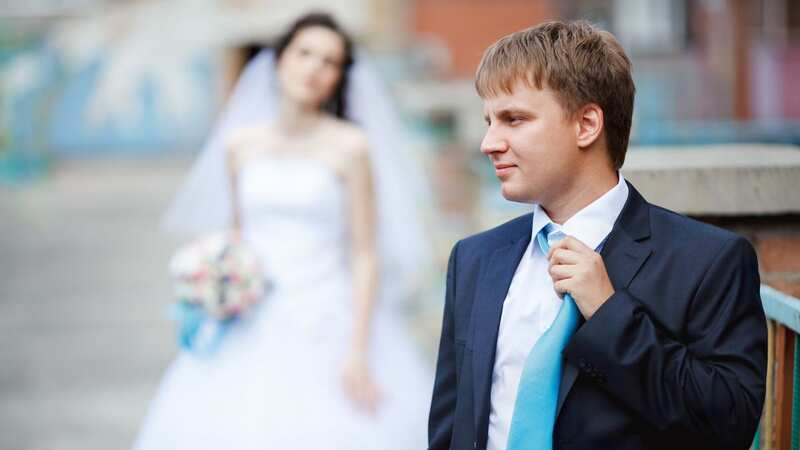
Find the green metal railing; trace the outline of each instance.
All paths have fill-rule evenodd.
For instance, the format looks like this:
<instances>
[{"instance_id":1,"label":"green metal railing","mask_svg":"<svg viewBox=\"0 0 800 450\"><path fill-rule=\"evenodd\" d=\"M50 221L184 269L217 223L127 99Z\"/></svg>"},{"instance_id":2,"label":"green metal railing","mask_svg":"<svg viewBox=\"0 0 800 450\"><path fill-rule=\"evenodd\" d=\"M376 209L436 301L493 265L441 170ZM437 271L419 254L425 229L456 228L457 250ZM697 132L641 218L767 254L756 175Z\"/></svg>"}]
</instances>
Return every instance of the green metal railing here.
<instances>
[{"instance_id":1,"label":"green metal railing","mask_svg":"<svg viewBox=\"0 0 800 450\"><path fill-rule=\"evenodd\" d=\"M755 438L752 448L756 450L782 450L786 449L797 450L800 444L800 300L762 284L761 289L762 302L768 321L768 367L766 389L766 400L760 426Z\"/></svg>"}]
</instances>

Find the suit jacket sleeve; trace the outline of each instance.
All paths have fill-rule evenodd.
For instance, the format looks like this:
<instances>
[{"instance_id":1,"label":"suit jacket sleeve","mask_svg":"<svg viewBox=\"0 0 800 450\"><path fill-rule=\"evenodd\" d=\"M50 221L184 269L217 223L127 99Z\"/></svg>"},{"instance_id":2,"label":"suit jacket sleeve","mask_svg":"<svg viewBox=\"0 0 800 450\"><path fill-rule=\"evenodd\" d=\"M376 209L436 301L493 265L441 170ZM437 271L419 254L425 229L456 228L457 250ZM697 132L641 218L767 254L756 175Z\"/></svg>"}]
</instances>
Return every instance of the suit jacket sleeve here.
<instances>
[{"instance_id":1,"label":"suit jacket sleeve","mask_svg":"<svg viewBox=\"0 0 800 450\"><path fill-rule=\"evenodd\" d=\"M679 340L665 332L639 299L626 290L618 290L574 335L564 353L567 360L593 379L607 392L637 412L646 422L660 430L674 430L684 436L693 436L699 441L711 440L732 449L747 449L750 445L761 414L765 392L766 354L766 324L759 293L760 283L755 252L745 238L735 237L725 243L711 263L688 306L685 328L688 339Z\"/></svg>"},{"instance_id":2,"label":"suit jacket sleeve","mask_svg":"<svg viewBox=\"0 0 800 450\"><path fill-rule=\"evenodd\" d=\"M457 386L457 372L454 336L453 313L455 293L456 258L458 246L458 242L452 250L449 260L447 272L445 302L443 320L431 406L430 410L428 436L430 450L446 450L450 448L456 402Z\"/></svg>"}]
</instances>

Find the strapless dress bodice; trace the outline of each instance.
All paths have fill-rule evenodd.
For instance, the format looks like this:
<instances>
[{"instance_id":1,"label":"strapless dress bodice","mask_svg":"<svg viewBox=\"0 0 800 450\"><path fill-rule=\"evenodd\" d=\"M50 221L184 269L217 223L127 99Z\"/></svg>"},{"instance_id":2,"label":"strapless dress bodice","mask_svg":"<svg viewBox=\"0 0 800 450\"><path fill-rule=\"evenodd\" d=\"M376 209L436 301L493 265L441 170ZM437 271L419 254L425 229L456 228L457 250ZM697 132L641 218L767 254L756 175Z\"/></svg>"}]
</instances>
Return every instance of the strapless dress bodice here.
<instances>
[{"instance_id":1,"label":"strapless dress bodice","mask_svg":"<svg viewBox=\"0 0 800 450\"><path fill-rule=\"evenodd\" d=\"M342 180L327 163L308 157L264 157L255 158L247 162L240 171L238 179L238 190L243 237L261 257L267 277L280 283L311 282L318 278L340 271L348 266L349 241L348 232L348 204Z\"/></svg>"}]
</instances>

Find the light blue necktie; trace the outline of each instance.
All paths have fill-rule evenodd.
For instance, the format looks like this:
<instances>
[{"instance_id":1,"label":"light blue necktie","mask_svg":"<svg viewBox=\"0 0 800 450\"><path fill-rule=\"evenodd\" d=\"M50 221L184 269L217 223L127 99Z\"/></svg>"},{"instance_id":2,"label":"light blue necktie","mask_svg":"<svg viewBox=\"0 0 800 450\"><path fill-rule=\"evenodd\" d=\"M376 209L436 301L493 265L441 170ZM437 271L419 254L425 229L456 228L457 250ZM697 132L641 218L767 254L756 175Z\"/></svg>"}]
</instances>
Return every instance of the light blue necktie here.
<instances>
[{"instance_id":1,"label":"light blue necktie","mask_svg":"<svg viewBox=\"0 0 800 450\"><path fill-rule=\"evenodd\" d=\"M507 450L551 450L553 433L562 367L562 352L578 325L580 313L573 299L568 293L563 296L563 302L553 323L537 341L526 358L519 384L510 427ZM536 235L536 240L543 253L547 255L550 247L547 237L553 227L549 224Z\"/></svg>"}]
</instances>

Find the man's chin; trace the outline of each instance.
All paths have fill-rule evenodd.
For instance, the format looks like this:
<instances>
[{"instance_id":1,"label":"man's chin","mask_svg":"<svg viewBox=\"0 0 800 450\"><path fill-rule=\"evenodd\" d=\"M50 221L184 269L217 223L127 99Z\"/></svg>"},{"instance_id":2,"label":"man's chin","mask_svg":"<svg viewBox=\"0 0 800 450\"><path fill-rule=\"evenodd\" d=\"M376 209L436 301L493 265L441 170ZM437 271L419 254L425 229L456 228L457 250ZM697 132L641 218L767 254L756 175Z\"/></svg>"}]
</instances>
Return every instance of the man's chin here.
<instances>
[{"instance_id":1,"label":"man's chin","mask_svg":"<svg viewBox=\"0 0 800 450\"><path fill-rule=\"evenodd\" d=\"M533 203L533 202L526 193L518 189L514 189L514 187L503 183L501 186L501 193L504 198L509 201L521 203Z\"/></svg>"}]
</instances>

